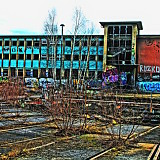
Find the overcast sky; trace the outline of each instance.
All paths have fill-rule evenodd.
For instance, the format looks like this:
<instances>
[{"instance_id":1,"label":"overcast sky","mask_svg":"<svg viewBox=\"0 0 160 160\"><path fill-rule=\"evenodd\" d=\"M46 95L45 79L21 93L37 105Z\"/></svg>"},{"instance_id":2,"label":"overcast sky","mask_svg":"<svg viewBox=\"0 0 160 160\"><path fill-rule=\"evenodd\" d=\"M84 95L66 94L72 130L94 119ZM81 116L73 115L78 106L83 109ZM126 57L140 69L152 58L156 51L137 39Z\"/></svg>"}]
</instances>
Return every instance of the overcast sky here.
<instances>
[{"instance_id":1,"label":"overcast sky","mask_svg":"<svg viewBox=\"0 0 160 160\"><path fill-rule=\"evenodd\" d=\"M99 30L99 34L103 34L103 30L98 22L103 21L142 21L143 29L140 34L160 34L160 20L158 19L160 12L159 6L160 0L151 0L153 1L145 0L102 0L0 0L0 35L4 35L8 34L12 35L23 34L43 34L43 24L48 14L48 11L55 7L57 14L57 19L58 25L65 23L64 34L68 34L72 27L71 22L74 9L76 6L81 7L82 10L87 19L93 22Z\"/></svg>"}]
</instances>

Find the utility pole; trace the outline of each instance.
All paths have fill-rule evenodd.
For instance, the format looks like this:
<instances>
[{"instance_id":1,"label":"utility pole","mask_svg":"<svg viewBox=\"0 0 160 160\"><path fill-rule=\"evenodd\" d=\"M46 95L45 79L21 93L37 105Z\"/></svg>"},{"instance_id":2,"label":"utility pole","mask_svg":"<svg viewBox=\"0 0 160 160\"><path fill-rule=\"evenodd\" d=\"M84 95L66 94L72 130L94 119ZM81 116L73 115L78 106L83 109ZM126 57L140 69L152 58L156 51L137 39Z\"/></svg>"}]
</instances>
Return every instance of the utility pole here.
<instances>
[{"instance_id":1,"label":"utility pole","mask_svg":"<svg viewBox=\"0 0 160 160\"><path fill-rule=\"evenodd\" d=\"M64 62L63 55L63 27L66 25L62 24L60 25L62 28L61 41L61 66L60 64L61 67L60 72L61 70L60 75L60 86L62 83L61 79L65 78L64 77L64 73L63 60Z\"/></svg>"}]
</instances>

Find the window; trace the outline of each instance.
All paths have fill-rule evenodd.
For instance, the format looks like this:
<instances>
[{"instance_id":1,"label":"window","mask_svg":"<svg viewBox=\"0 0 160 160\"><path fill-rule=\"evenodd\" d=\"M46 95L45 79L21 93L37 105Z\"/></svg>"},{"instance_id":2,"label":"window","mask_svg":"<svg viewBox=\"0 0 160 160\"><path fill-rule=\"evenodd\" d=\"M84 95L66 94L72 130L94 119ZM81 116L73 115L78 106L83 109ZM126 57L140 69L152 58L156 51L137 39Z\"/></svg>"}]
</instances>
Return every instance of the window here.
<instances>
[{"instance_id":1,"label":"window","mask_svg":"<svg viewBox=\"0 0 160 160\"><path fill-rule=\"evenodd\" d=\"M32 46L32 41L27 41L27 46Z\"/></svg>"},{"instance_id":2,"label":"window","mask_svg":"<svg viewBox=\"0 0 160 160\"><path fill-rule=\"evenodd\" d=\"M18 76L22 76L21 77L23 76L23 71L24 70L20 69L18 71Z\"/></svg>"},{"instance_id":3,"label":"window","mask_svg":"<svg viewBox=\"0 0 160 160\"><path fill-rule=\"evenodd\" d=\"M5 46L9 46L9 40L6 40L5 42Z\"/></svg>"},{"instance_id":4,"label":"window","mask_svg":"<svg viewBox=\"0 0 160 160\"><path fill-rule=\"evenodd\" d=\"M65 41L65 46L71 47L71 41Z\"/></svg>"},{"instance_id":5,"label":"window","mask_svg":"<svg viewBox=\"0 0 160 160\"><path fill-rule=\"evenodd\" d=\"M43 46L47 46L47 40L45 39L44 38L41 42L42 47Z\"/></svg>"},{"instance_id":6,"label":"window","mask_svg":"<svg viewBox=\"0 0 160 160\"><path fill-rule=\"evenodd\" d=\"M95 60L95 55L90 55L89 58L89 60Z\"/></svg>"},{"instance_id":7,"label":"window","mask_svg":"<svg viewBox=\"0 0 160 160\"><path fill-rule=\"evenodd\" d=\"M19 60L23 60L24 59L24 55L23 54L19 54L18 57Z\"/></svg>"},{"instance_id":8,"label":"window","mask_svg":"<svg viewBox=\"0 0 160 160\"><path fill-rule=\"evenodd\" d=\"M96 46L96 40L92 40L91 42L91 46Z\"/></svg>"},{"instance_id":9,"label":"window","mask_svg":"<svg viewBox=\"0 0 160 160\"><path fill-rule=\"evenodd\" d=\"M8 76L8 69L4 69L3 72L3 76Z\"/></svg>"},{"instance_id":10,"label":"window","mask_svg":"<svg viewBox=\"0 0 160 160\"><path fill-rule=\"evenodd\" d=\"M65 55L65 60L71 60L71 55Z\"/></svg>"},{"instance_id":11,"label":"window","mask_svg":"<svg viewBox=\"0 0 160 160\"><path fill-rule=\"evenodd\" d=\"M2 59L2 54L0 54L0 59Z\"/></svg>"},{"instance_id":12,"label":"window","mask_svg":"<svg viewBox=\"0 0 160 160\"><path fill-rule=\"evenodd\" d=\"M34 54L34 60L39 60L39 54Z\"/></svg>"},{"instance_id":13,"label":"window","mask_svg":"<svg viewBox=\"0 0 160 160\"><path fill-rule=\"evenodd\" d=\"M73 55L73 60L79 60L79 55Z\"/></svg>"},{"instance_id":14,"label":"window","mask_svg":"<svg viewBox=\"0 0 160 160\"><path fill-rule=\"evenodd\" d=\"M35 70L34 68L33 73L33 77L38 77L38 70Z\"/></svg>"},{"instance_id":15,"label":"window","mask_svg":"<svg viewBox=\"0 0 160 160\"><path fill-rule=\"evenodd\" d=\"M132 26L127 26L127 34L132 34Z\"/></svg>"},{"instance_id":16,"label":"window","mask_svg":"<svg viewBox=\"0 0 160 160\"><path fill-rule=\"evenodd\" d=\"M38 42L34 42L34 46L37 47L39 47L39 42L37 41Z\"/></svg>"},{"instance_id":17,"label":"window","mask_svg":"<svg viewBox=\"0 0 160 160\"><path fill-rule=\"evenodd\" d=\"M3 59L9 59L9 54L3 54Z\"/></svg>"},{"instance_id":18,"label":"window","mask_svg":"<svg viewBox=\"0 0 160 160\"><path fill-rule=\"evenodd\" d=\"M26 54L26 58L27 60L31 60L31 54Z\"/></svg>"},{"instance_id":19,"label":"window","mask_svg":"<svg viewBox=\"0 0 160 160\"><path fill-rule=\"evenodd\" d=\"M0 46L2 46L2 41L0 41Z\"/></svg>"},{"instance_id":20,"label":"window","mask_svg":"<svg viewBox=\"0 0 160 160\"><path fill-rule=\"evenodd\" d=\"M98 55L98 61L103 61L103 55Z\"/></svg>"},{"instance_id":21,"label":"window","mask_svg":"<svg viewBox=\"0 0 160 160\"><path fill-rule=\"evenodd\" d=\"M87 56L86 55L82 55L82 61L86 61L87 60Z\"/></svg>"},{"instance_id":22,"label":"window","mask_svg":"<svg viewBox=\"0 0 160 160\"><path fill-rule=\"evenodd\" d=\"M114 34L119 34L119 26L115 26L114 29Z\"/></svg>"},{"instance_id":23,"label":"window","mask_svg":"<svg viewBox=\"0 0 160 160\"><path fill-rule=\"evenodd\" d=\"M121 26L120 34L125 34L126 32L126 26Z\"/></svg>"},{"instance_id":24,"label":"window","mask_svg":"<svg viewBox=\"0 0 160 160\"><path fill-rule=\"evenodd\" d=\"M108 34L113 34L113 26L109 26L108 29Z\"/></svg>"},{"instance_id":25,"label":"window","mask_svg":"<svg viewBox=\"0 0 160 160\"><path fill-rule=\"evenodd\" d=\"M12 46L17 46L17 41L12 41Z\"/></svg>"},{"instance_id":26,"label":"window","mask_svg":"<svg viewBox=\"0 0 160 160\"><path fill-rule=\"evenodd\" d=\"M24 46L24 41L19 41L19 46Z\"/></svg>"},{"instance_id":27,"label":"window","mask_svg":"<svg viewBox=\"0 0 160 160\"><path fill-rule=\"evenodd\" d=\"M11 54L11 59L15 59L14 60L16 59L16 54Z\"/></svg>"},{"instance_id":28,"label":"window","mask_svg":"<svg viewBox=\"0 0 160 160\"><path fill-rule=\"evenodd\" d=\"M104 45L104 41L99 41L99 46L103 46Z\"/></svg>"}]
</instances>

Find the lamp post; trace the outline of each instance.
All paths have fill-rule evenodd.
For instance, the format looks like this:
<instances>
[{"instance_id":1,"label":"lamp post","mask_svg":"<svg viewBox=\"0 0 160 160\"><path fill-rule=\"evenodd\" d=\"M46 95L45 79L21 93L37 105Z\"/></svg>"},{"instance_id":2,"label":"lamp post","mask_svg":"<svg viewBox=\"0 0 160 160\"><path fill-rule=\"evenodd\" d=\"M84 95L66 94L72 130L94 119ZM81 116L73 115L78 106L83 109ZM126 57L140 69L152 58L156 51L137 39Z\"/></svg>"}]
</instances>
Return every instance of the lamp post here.
<instances>
[{"instance_id":1,"label":"lamp post","mask_svg":"<svg viewBox=\"0 0 160 160\"><path fill-rule=\"evenodd\" d=\"M61 79L65 78L64 77L64 70L63 72L64 69L62 64L63 62L63 58L62 60L63 56L63 27L66 25L62 24L60 26L62 27L61 38L61 66L60 64L61 67L60 72L61 70L60 75L60 86L61 84Z\"/></svg>"}]
</instances>

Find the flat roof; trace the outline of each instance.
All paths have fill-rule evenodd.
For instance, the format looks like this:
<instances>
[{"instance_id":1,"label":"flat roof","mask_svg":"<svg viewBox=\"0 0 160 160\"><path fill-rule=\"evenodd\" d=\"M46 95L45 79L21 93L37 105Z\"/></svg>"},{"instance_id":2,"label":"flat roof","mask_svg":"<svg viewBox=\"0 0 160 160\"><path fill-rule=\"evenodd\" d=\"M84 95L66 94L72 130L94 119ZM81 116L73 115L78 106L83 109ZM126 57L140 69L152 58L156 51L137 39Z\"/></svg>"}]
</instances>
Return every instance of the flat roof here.
<instances>
[{"instance_id":1,"label":"flat roof","mask_svg":"<svg viewBox=\"0 0 160 160\"><path fill-rule=\"evenodd\" d=\"M107 25L132 25L136 24L139 30L143 30L142 22L140 21L114 21L116 22L112 21L114 22L99 22L103 27Z\"/></svg>"}]
</instances>

